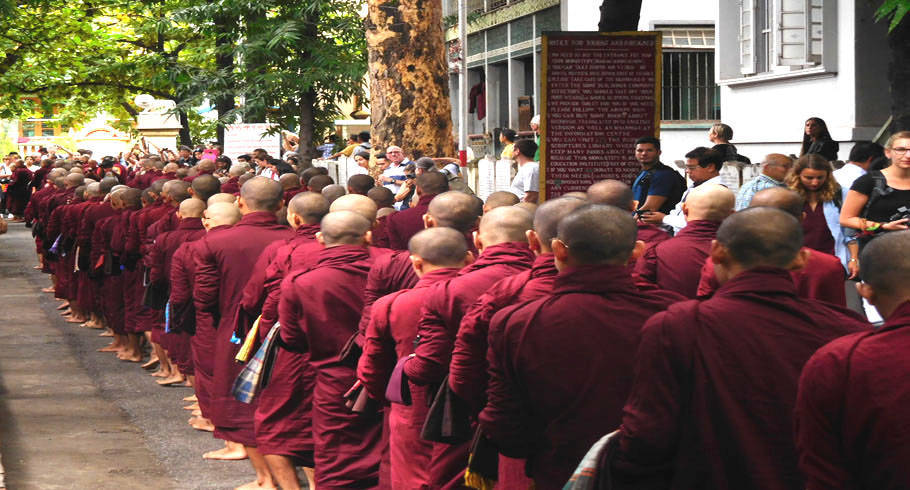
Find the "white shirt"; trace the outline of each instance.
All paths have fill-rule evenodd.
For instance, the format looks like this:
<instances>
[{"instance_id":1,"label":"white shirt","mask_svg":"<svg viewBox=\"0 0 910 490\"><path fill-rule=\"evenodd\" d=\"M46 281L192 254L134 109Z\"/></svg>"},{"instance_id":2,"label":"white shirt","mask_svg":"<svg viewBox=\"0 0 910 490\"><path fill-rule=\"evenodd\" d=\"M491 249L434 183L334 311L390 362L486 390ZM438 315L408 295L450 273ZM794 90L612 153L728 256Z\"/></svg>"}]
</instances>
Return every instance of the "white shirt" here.
<instances>
[{"instance_id":1,"label":"white shirt","mask_svg":"<svg viewBox=\"0 0 910 490\"><path fill-rule=\"evenodd\" d=\"M662 223L673 228L674 234L678 232L688 224L682 210L682 206L691 190L697 186L692 185L688 188L682 196L681 200L677 203L673 210L663 218ZM719 175L698 185L709 184L714 184L723 185L722 177Z\"/></svg>"},{"instance_id":2,"label":"white shirt","mask_svg":"<svg viewBox=\"0 0 910 490\"><path fill-rule=\"evenodd\" d=\"M833 174L835 179L841 188L842 196L842 202L846 200L847 193L856 179L868 172L861 167L848 161L843 167L834 171Z\"/></svg>"},{"instance_id":3,"label":"white shirt","mask_svg":"<svg viewBox=\"0 0 910 490\"><path fill-rule=\"evenodd\" d=\"M404 170L409 160L406 159L398 164L393 163L382 172L382 177L391 178L402 180L404 179ZM383 186L391 191L395 196L401 191L401 184L392 182L390 183L384 183ZM396 202L394 206L396 210L400 210L403 202Z\"/></svg>"},{"instance_id":4,"label":"white shirt","mask_svg":"<svg viewBox=\"0 0 910 490\"><path fill-rule=\"evenodd\" d=\"M509 191L518 196L520 200L523 200L528 192L539 192L539 162L529 161L519 167L517 173L513 179L510 186Z\"/></svg>"}]
</instances>

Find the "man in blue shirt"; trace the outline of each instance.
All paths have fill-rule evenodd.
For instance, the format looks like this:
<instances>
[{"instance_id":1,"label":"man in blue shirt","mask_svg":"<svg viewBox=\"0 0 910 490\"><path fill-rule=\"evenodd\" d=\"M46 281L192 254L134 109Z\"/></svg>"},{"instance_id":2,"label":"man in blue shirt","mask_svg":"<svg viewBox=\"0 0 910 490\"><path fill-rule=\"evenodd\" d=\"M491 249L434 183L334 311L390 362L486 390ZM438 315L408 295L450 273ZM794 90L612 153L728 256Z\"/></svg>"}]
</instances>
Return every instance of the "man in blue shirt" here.
<instances>
[{"instance_id":1,"label":"man in blue shirt","mask_svg":"<svg viewBox=\"0 0 910 490\"><path fill-rule=\"evenodd\" d=\"M686 188L685 179L677 172L659 161L660 152L660 140L653 137L642 137L635 141L635 157L641 165L642 170L634 181L632 188L635 198L639 204L638 210L658 211L665 214L669 213L679 201Z\"/></svg>"},{"instance_id":2,"label":"man in blue shirt","mask_svg":"<svg viewBox=\"0 0 910 490\"><path fill-rule=\"evenodd\" d=\"M785 186L784 180L787 174L793 166L793 160L784 154L768 154L761 164L761 174L754 179L743 184L737 195L735 209L738 211L749 207L752 197L758 192L768 188Z\"/></svg>"}]
</instances>

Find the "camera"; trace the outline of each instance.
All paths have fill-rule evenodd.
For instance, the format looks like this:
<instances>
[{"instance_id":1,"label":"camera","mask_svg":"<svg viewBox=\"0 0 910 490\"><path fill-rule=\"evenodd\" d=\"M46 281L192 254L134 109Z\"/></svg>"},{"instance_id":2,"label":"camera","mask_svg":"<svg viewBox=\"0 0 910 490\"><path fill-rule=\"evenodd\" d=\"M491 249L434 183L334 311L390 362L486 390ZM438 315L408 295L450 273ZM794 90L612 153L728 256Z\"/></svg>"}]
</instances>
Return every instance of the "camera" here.
<instances>
[{"instance_id":1,"label":"camera","mask_svg":"<svg viewBox=\"0 0 910 490\"><path fill-rule=\"evenodd\" d=\"M902 206L897 209L897 212L888 218L889 222L895 221L903 219L910 218L910 206Z\"/></svg>"}]
</instances>

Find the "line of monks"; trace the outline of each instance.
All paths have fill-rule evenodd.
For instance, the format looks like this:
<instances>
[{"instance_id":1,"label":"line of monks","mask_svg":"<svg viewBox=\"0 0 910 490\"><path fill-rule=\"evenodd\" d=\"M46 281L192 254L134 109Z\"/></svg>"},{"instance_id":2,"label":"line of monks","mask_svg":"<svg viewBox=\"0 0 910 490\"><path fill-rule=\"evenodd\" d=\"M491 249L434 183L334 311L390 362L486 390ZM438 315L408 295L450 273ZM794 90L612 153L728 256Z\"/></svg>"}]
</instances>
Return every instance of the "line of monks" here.
<instances>
[{"instance_id":1,"label":"line of monks","mask_svg":"<svg viewBox=\"0 0 910 490\"><path fill-rule=\"evenodd\" d=\"M257 479L239 488L301 488L300 466L311 489L378 488L722 488L733 489L910 488L910 427L905 416L910 396L904 347L910 339L910 232L887 233L864 248L862 293L888 320L876 331L861 316L843 306L843 270L802 245L802 197L779 187L757 193L749 209L734 214L734 193L719 185L694 187L683 206L688 225L675 236L635 219L631 189L619 181L605 181L537 206L521 203L510 193L494 193L486 202L448 188L444 174L429 171L417 179L418 202L411 209L391 214L384 200L351 193L330 201L305 187L284 205L282 184L260 176L245 180L237 195L221 193L217 178L133 180L130 188L108 178L88 183L80 172L57 168L29 203L39 258L69 321L110 328L112 351L125 361L142 362L146 343L158 361L162 384L190 383L199 407L190 424L226 442L205 458L250 460ZM245 365L234 360L245 340L273 346L266 374L250 404L235 397L235 383ZM407 249L397 250L372 244L390 228Z\"/></svg>"}]
</instances>

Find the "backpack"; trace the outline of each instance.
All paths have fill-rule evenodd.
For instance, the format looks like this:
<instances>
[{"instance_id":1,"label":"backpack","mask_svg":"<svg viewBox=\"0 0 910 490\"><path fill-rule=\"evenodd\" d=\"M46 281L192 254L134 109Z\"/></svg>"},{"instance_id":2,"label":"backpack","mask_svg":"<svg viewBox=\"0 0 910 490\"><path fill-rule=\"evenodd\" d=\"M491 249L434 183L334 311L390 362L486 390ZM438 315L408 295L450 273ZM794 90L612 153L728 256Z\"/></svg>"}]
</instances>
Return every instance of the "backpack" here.
<instances>
[{"instance_id":1,"label":"backpack","mask_svg":"<svg viewBox=\"0 0 910 490\"><path fill-rule=\"evenodd\" d=\"M685 177L660 161L640 180L639 185L642 190L642 195L647 196L653 175L659 171L669 171L675 178L675 185L673 189L667 197L667 201L662 205L660 211L664 213L669 213L676 205L680 201L688 186ZM643 201L639 206L644 205Z\"/></svg>"}]
</instances>

